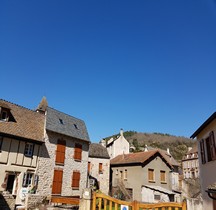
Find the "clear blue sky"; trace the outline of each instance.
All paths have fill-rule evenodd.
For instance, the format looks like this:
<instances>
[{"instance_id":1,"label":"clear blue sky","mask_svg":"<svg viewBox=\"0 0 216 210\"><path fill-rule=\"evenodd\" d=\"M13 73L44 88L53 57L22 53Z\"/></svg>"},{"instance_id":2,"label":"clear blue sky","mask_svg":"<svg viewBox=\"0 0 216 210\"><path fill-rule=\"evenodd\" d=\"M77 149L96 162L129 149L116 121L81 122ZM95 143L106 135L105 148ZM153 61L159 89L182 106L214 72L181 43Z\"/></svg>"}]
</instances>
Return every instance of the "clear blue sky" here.
<instances>
[{"instance_id":1,"label":"clear blue sky","mask_svg":"<svg viewBox=\"0 0 216 210\"><path fill-rule=\"evenodd\" d=\"M216 89L216 1L212 0L174 0L143 0L133 1L121 0L117 1L111 0L107 1L43 0L32 1L26 0L0 1L0 71L1 85L0 98L7 100L31 109L36 108L42 97L46 95L49 106L81 119L85 121L92 142L97 142L102 138L118 133L121 129L142 132L159 132L188 137L215 111L216 99L215 95Z\"/></svg>"}]
</instances>

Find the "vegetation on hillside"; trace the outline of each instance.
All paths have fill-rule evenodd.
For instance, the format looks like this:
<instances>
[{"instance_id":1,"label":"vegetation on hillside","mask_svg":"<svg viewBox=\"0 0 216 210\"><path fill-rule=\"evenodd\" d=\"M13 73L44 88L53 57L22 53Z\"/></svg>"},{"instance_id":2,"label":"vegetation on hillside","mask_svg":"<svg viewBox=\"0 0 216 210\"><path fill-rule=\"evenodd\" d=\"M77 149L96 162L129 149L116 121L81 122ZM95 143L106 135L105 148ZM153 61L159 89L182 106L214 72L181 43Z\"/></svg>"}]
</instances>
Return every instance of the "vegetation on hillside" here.
<instances>
[{"instance_id":1,"label":"vegetation on hillside","mask_svg":"<svg viewBox=\"0 0 216 210\"><path fill-rule=\"evenodd\" d=\"M124 133L124 137L129 141L130 145L134 147L135 148L135 152L141 151L145 148L146 144L149 147L157 148L161 149L166 150L169 148L170 152L175 159L179 161L182 160L183 156L187 153L189 147L193 147L194 146L196 142L194 140L184 137L172 136L174 135L159 133L144 133L133 131L125 131ZM116 138L120 135L118 134L114 135L106 138L108 141L111 137Z\"/></svg>"}]
</instances>

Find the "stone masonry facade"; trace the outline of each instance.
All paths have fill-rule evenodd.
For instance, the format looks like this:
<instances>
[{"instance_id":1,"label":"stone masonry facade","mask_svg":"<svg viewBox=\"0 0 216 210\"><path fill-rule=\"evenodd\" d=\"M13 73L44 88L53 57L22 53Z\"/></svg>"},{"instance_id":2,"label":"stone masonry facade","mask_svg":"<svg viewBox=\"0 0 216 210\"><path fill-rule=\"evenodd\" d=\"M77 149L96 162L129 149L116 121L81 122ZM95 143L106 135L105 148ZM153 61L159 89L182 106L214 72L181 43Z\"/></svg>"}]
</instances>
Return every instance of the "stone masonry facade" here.
<instances>
[{"instance_id":1,"label":"stone masonry facade","mask_svg":"<svg viewBox=\"0 0 216 210\"><path fill-rule=\"evenodd\" d=\"M37 191L44 195L51 196L52 192L52 188L53 180L54 169L58 169L63 170L63 176L62 185L61 196L81 196L82 190L86 187L87 175L88 154L89 142L83 141L69 137L63 135L48 131L45 136L45 143L41 149L41 153L39 161L38 173L39 177L39 182ZM65 160L64 165L56 165L55 161L57 144L58 139L64 139L66 142L65 156ZM71 186L72 179L72 175L74 170L78 170L80 173L80 186L78 190L73 190ZM76 161L73 159L75 143L82 144L82 161Z\"/></svg>"}]
</instances>

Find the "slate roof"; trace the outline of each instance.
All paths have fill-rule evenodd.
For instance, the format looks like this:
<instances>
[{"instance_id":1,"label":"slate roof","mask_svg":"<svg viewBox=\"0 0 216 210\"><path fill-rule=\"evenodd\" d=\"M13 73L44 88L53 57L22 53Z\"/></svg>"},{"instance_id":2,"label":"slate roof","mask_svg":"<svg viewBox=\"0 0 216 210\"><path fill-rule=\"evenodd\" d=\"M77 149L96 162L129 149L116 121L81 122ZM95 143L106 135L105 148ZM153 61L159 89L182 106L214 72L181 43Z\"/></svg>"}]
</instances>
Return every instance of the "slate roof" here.
<instances>
[{"instance_id":1,"label":"slate roof","mask_svg":"<svg viewBox=\"0 0 216 210\"><path fill-rule=\"evenodd\" d=\"M90 141L86 126L83 120L78 119L69 115L49 107L46 108L47 113L46 120L46 129L57 133L72 137L82 140L86 141Z\"/></svg>"},{"instance_id":2,"label":"slate roof","mask_svg":"<svg viewBox=\"0 0 216 210\"><path fill-rule=\"evenodd\" d=\"M96 143L91 143L89 149L89 157L99 158L110 159L107 149L100 144Z\"/></svg>"},{"instance_id":3,"label":"slate roof","mask_svg":"<svg viewBox=\"0 0 216 210\"><path fill-rule=\"evenodd\" d=\"M160 150L156 149L157 150L154 150L143 152L132 153L119 155L111 160L110 164L113 165L122 165L139 164L143 164L149 160L153 157L160 156L167 164L171 169L173 167L171 163L164 155Z\"/></svg>"},{"instance_id":4,"label":"slate roof","mask_svg":"<svg viewBox=\"0 0 216 210\"><path fill-rule=\"evenodd\" d=\"M15 104L4 100L0 98L0 106L9 110L12 120L6 121L4 121L0 120L0 134L3 135L7 135L36 141L43 142L44 140L44 125L45 117L44 115L40 113Z\"/></svg>"}]
</instances>

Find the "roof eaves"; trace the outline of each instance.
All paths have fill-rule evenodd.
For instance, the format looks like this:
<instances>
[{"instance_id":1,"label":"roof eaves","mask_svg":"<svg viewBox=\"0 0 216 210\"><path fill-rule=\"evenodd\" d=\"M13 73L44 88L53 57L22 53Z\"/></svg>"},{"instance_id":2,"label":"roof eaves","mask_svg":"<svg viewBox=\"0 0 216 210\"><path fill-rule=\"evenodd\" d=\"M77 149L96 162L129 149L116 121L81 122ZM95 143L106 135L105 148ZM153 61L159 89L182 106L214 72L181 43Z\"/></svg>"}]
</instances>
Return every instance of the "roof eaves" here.
<instances>
[{"instance_id":1,"label":"roof eaves","mask_svg":"<svg viewBox=\"0 0 216 210\"><path fill-rule=\"evenodd\" d=\"M194 139L203 129L213 121L216 117L216 112L214 112L200 127L189 137Z\"/></svg>"}]
</instances>

